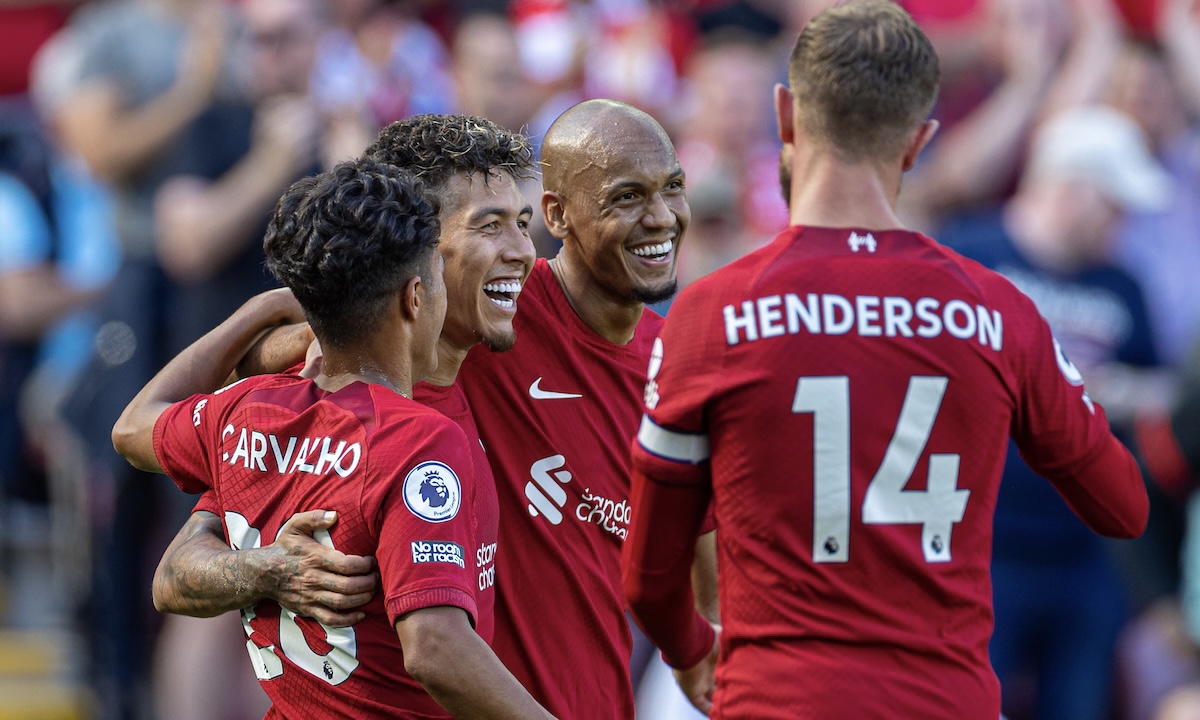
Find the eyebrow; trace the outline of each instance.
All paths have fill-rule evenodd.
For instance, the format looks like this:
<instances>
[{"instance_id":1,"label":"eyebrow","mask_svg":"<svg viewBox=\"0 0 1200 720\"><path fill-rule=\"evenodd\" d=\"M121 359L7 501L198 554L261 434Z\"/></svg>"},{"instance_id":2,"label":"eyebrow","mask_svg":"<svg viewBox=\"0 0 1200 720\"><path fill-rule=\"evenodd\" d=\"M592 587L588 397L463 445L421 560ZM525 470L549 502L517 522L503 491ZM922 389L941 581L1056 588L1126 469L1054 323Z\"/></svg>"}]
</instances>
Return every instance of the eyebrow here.
<instances>
[{"instance_id":1,"label":"eyebrow","mask_svg":"<svg viewBox=\"0 0 1200 720\"><path fill-rule=\"evenodd\" d=\"M510 215L509 208L501 207L484 208L472 214L467 223L473 224L481 221L488 216L495 215L504 218ZM532 209L531 205L527 204L516 215L519 217L527 213L532 215Z\"/></svg>"},{"instance_id":2,"label":"eyebrow","mask_svg":"<svg viewBox=\"0 0 1200 720\"><path fill-rule=\"evenodd\" d=\"M646 185L641 181L627 180L628 181L619 182L609 187L605 188L604 195L614 195L621 191L628 189L640 189ZM676 165L673 171L668 175L667 180L669 182L676 179L684 177L684 172L681 166Z\"/></svg>"}]
</instances>

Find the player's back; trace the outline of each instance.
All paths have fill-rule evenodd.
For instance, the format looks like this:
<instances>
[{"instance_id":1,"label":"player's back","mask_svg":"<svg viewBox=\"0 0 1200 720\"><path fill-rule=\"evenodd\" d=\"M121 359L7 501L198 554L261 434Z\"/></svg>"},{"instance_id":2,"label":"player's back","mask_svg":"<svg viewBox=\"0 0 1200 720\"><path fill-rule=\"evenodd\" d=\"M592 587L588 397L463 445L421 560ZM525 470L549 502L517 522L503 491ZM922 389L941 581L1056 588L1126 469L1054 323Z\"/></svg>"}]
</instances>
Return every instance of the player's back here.
<instances>
[{"instance_id":1,"label":"player's back","mask_svg":"<svg viewBox=\"0 0 1200 720\"><path fill-rule=\"evenodd\" d=\"M770 245L689 288L672 309L662 351L669 361L675 346L696 346L657 388L653 362L647 400L654 422L688 430L691 414L708 435L718 531L723 639L716 716L770 718L996 718L999 713L999 686L986 657L991 625L989 563L992 515L1008 437L1047 431L1045 439L1024 443L1036 455L1055 439L1029 403L1030 373L1057 370L1050 338L1031 303L1004 279L914 233L791 228ZM1090 450L1072 427L1059 456L1068 463ZM1035 368L1028 356L1041 350L1051 356Z\"/></svg>"},{"instance_id":2,"label":"player's back","mask_svg":"<svg viewBox=\"0 0 1200 720\"><path fill-rule=\"evenodd\" d=\"M204 456L164 462L164 466L182 487L206 465L222 512L228 540L235 549L269 544L292 514L318 508L338 512L338 523L328 532L318 532L316 539L345 553L377 556L382 588L363 609L368 617L350 628L329 628L265 601L242 613L255 672L274 704L269 717L373 717L444 718L448 715L404 669L404 659L393 621L402 613L433 605L459 605L477 621L473 566L467 566L464 549L474 548L473 514L469 509L475 495L468 447L461 430L443 415L380 386L354 383L330 395L310 381L292 376L268 376L250 379L214 395L191 398L160 423L160 458L192 450Z\"/></svg>"}]
</instances>

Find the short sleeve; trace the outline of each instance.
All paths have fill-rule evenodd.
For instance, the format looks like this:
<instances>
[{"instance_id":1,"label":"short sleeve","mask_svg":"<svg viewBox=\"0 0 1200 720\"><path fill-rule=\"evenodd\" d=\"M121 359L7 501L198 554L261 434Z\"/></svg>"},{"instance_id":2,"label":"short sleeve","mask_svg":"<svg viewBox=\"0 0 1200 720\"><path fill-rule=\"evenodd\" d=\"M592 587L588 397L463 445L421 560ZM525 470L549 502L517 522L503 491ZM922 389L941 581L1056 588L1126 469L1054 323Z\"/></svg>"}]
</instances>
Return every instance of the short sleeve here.
<instances>
[{"instance_id":1,"label":"short sleeve","mask_svg":"<svg viewBox=\"0 0 1200 720\"><path fill-rule=\"evenodd\" d=\"M477 618L476 583L473 558L475 545L474 470L465 433L445 416L430 414L374 434L370 451L372 465L381 475L371 477L364 487L363 514L378 536L377 556L386 611L392 624L405 613L432 606L456 606L467 612L474 624ZM415 451L411 449L415 441L421 443ZM395 457L401 447L404 457Z\"/></svg>"},{"instance_id":2,"label":"short sleeve","mask_svg":"<svg viewBox=\"0 0 1200 720\"><path fill-rule=\"evenodd\" d=\"M1065 354L1043 318L1038 314L1030 300L1014 314L1021 322L1014 329L1020 356L1017 369L1018 405L1013 421L1012 436L1026 462L1038 473L1052 481L1071 474L1104 448L1111 433L1103 410L1088 397L1081 373Z\"/></svg>"},{"instance_id":3,"label":"short sleeve","mask_svg":"<svg viewBox=\"0 0 1200 720\"><path fill-rule=\"evenodd\" d=\"M251 378L228 386L212 394L198 394L169 406L155 423L153 434L153 447L160 466L182 491L197 494L212 488L216 469L214 460L220 438L225 410L237 404L255 385Z\"/></svg>"},{"instance_id":4,"label":"short sleeve","mask_svg":"<svg viewBox=\"0 0 1200 720\"><path fill-rule=\"evenodd\" d=\"M211 489L204 491L193 508L192 513L205 512L211 513L218 516L222 515L221 509L215 491Z\"/></svg>"},{"instance_id":5,"label":"short sleeve","mask_svg":"<svg viewBox=\"0 0 1200 720\"><path fill-rule=\"evenodd\" d=\"M717 386L722 350L715 342L716 330L712 307L692 286L677 300L653 346L644 395L645 411L634 448L634 463L637 468L659 479L671 478L679 482L697 482L707 478L708 444L706 408ZM686 469L702 467L706 470L697 474Z\"/></svg>"}]
</instances>

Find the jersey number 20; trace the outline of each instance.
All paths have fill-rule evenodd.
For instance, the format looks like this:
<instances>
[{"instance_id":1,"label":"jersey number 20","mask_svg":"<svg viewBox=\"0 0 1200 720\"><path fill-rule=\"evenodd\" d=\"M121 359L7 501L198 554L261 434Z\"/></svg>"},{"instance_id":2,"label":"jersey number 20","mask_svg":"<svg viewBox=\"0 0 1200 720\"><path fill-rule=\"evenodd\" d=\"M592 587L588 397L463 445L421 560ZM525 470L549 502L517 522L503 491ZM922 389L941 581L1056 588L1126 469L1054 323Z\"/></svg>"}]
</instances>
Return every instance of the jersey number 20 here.
<instances>
[{"instance_id":1,"label":"jersey number 20","mask_svg":"<svg viewBox=\"0 0 1200 720\"><path fill-rule=\"evenodd\" d=\"M358 666L356 636L353 627L333 628L322 625L326 641L333 647L327 654L319 655L311 649L298 624L295 613L281 607L279 636L281 646L278 650L300 668L332 685L338 685L345 681ZM274 646L261 648L253 640L247 639L247 647L258 680L269 680L284 674L283 666ZM236 550L261 547L260 531L249 526L245 517L238 513L226 511L225 519L231 546ZM255 633L250 622L257 617L252 608L242 609L243 628L249 638ZM328 547L333 548L328 530L318 530L314 535L315 539Z\"/></svg>"},{"instance_id":2,"label":"jersey number 20","mask_svg":"<svg viewBox=\"0 0 1200 720\"><path fill-rule=\"evenodd\" d=\"M904 490L930 436L948 381L946 377L911 377L901 412L885 454L866 491L861 513L864 524L921 524L922 530L921 544L926 562L949 562L952 526L963 519L970 492L957 486L960 456L954 452L929 455L927 490ZM851 451L849 378L845 376L799 378L792 408L793 413L813 413L814 433L814 498L813 561L820 563L849 562Z\"/></svg>"}]
</instances>

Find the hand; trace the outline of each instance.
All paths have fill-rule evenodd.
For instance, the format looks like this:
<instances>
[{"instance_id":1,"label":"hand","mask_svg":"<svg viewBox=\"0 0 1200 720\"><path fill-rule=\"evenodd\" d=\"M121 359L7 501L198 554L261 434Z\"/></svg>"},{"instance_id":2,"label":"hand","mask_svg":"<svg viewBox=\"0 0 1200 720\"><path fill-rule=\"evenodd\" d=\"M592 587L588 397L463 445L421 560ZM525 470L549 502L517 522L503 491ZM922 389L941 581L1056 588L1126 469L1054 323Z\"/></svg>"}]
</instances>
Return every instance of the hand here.
<instances>
[{"instance_id":1,"label":"hand","mask_svg":"<svg viewBox=\"0 0 1200 720\"><path fill-rule=\"evenodd\" d=\"M321 129L321 119L311 101L306 97L298 95L286 95L263 100L256 109L254 121L254 149L264 161L272 163L291 176L310 168L316 161L318 141Z\"/></svg>"},{"instance_id":2,"label":"hand","mask_svg":"<svg viewBox=\"0 0 1200 720\"><path fill-rule=\"evenodd\" d=\"M689 669L673 671L677 682L691 704L707 716L712 710L714 693L716 688L715 673L719 652L721 626L713 624L715 635L713 647L710 652L701 662Z\"/></svg>"},{"instance_id":3,"label":"hand","mask_svg":"<svg viewBox=\"0 0 1200 720\"><path fill-rule=\"evenodd\" d=\"M1046 0L1005 0L1000 6L995 22L998 31L1005 73L1011 79L1039 84L1045 83L1053 72L1066 38L1061 32L1057 32L1051 9Z\"/></svg>"},{"instance_id":4,"label":"hand","mask_svg":"<svg viewBox=\"0 0 1200 720\"><path fill-rule=\"evenodd\" d=\"M215 4L202 3L190 17L177 82L178 86L185 87L196 98L206 104L210 101L216 89L224 63L224 56L226 48L226 26L220 10Z\"/></svg>"},{"instance_id":5,"label":"hand","mask_svg":"<svg viewBox=\"0 0 1200 720\"><path fill-rule=\"evenodd\" d=\"M264 548L268 557L260 581L266 586L261 589L263 594L299 615L312 618L329 627L343 627L352 625L366 617L363 612L354 610L370 601L378 581L374 558L341 553L318 542L312 537L317 531L326 530L336 524L336 513L315 510L294 515L283 527L274 543Z\"/></svg>"}]
</instances>

